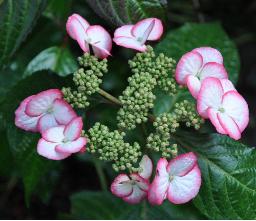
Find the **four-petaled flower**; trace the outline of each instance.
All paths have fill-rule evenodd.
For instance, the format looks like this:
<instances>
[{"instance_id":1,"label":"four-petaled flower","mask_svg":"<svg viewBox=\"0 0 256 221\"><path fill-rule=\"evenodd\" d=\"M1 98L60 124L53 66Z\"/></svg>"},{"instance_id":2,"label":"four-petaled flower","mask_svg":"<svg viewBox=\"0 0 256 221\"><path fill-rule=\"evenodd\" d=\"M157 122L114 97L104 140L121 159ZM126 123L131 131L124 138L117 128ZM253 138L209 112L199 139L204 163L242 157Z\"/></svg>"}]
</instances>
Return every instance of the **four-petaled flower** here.
<instances>
[{"instance_id":1,"label":"four-petaled flower","mask_svg":"<svg viewBox=\"0 0 256 221\"><path fill-rule=\"evenodd\" d=\"M156 18L149 18L142 20L137 23L134 25L125 25L115 30L114 37L113 41L118 45L128 48L134 49L143 52L147 50L145 43L147 40L152 41L158 40L162 36L163 30L163 26L161 20L160 20Z\"/></svg>"},{"instance_id":2,"label":"four-petaled flower","mask_svg":"<svg viewBox=\"0 0 256 221\"><path fill-rule=\"evenodd\" d=\"M62 99L62 92L57 89L51 89L41 92L36 95L33 95L23 100L18 108L15 112L15 125L27 131L38 132L43 132L49 128L60 125L65 125L69 123L73 118L77 116L73 109L67 102Z\"/></svg>"},{"instance_id":3,"label":"four-petaled flower","mask_svg":"<svg viewBox=\"0 0 256 221\"><path fill-rule=\"evenodd\" d=\"M187 85L188 89L194 98L197 98L199 91L201 87L201 83L205 78L209 77L213 77L221 79L227 79L228 75L223 65L223 58L220 52L214 48L208 47L200 47L202 48L197 48L183 55L179 61L176 68L175 77L177 82L182 85Z\"/></svg>"},{"instance_id":4,"label":"four-petaled flower","mask_svg":"<svg viewBox=\"0 0 256 221\"><path fill-rule=\"evenodd\" d=\"M93 51L96 56L103 59L104 58L109 57L112 46L112 39L108 32L101 26L97 25L90 25L84 18L77 14L74 14L69 17L67 22L66 25L66 29L71 38L72 38L77 41L80 47L84 52L88 52L89 54L90 50L89 45L91 45Z\"/></svg>"},{"instance_id":5,"label":"four-petaled flower","mask_svg":"<svg viewBox=\"0 0 256 221\"><path fill-rule=\"evenodd\" d=\"M135 204L140 202L147 197L147 195L149 187L149 179L151 175L152 171L152 167L153 167L151 159L146 155L144 155L140 163L141 172L137 173L133 173L129 175L129 176L125 174L121 174L116 177L111 186L111 192L115 195L121 198L125 201L131 204Z\"/></svg>"},{"instance_id":6,"label":"four-petaled flower","mask_svg":"<svg viewBox=\"0 0 256 221\"><path fill-rule=\"evenodd\" d=\"M72 153L76 153L82 150L83 151L86 144L86 138L81 136L82 129L83 125L82 118L80 117L75 117L70 123L65 126L61 126L53 127L49 129L42 133L42 137L39 141L37 146L37 150L38 154L52 160L61 160L66 158L72 154Z\"/></svg>"},{"instance_id":7,"label":"four-petaled flower","mask_svg":"<svg viewBox=\"0 0 256 221\"><path fill-rule=\"evenodd\" d=\"M174 159L169 162L164 158L160 158L157 165L156 175L150 187L148 194L148 199L150 203L155 205L159 205L167 198L171 202L175 204L180 204L188 202L192 199L197 195L201 185L201 173L197 163L197 158L194 153L190 152L185 154L180 155Z\"/></svg>"},{"instance_id":8,"label":"four-petaled flower","mask_svg":"<svg viewBox=\"0 0 256 221\"><path fill-rule=\"evenodd\" d=\"M216 128L219 133L228 135L232 138L236 140L241 139L241 134L244 130L248 124L249 120L249 113L248 106L246 102L242 96L229 84L225 81L215 78L208 78L203 81L202 86L199 93L197 101L197 108L198 112L201 116L205 118L209 118L212 123Z\"/></svg>"}]
</instances>

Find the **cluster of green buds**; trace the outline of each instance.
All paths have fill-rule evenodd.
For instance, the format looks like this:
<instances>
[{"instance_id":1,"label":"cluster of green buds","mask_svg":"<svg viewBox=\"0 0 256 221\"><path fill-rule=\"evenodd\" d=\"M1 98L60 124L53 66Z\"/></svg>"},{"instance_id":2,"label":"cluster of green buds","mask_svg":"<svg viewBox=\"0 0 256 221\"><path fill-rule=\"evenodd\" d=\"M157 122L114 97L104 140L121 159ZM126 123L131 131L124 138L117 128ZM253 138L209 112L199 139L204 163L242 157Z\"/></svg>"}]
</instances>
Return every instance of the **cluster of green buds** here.
<instances>
[{"instance_id":1,"label":"cluster of green buds","mask_svg":"<svg viewBox=\"0 0 256 221\"><path fill-rule=\"evenodd\" d=\"M127 129L134 129L136 126L136 124L140 124L147 121L150 109L152 109L154 104L155 96L153 92L154 88L158 85L164 90L169 92L171 94L176 94L177 86L173 77L173 67L175 63L173 59L167 57L161 54L157 57L153 50L149 45L146 52L142 53L137 53L133 59L129 61L129 65L132 71L133 75L127 79L129 84L122 94L119 98L122 104L122 108L119 110L117 118L119 127Z\"/></svg>"},{"instance_id":2,"label":"cluster of green buds","mask_svg":"<svg viewBox=\"0 0 256 221\"><path fill-rule=\"evenodd\" d=\"M74 73L73 77L74 85L75 83L77 89L75 90L70 89L72 88L63 88L62 90L65 100L69 103L74 107L83 108L89 106L88 97L89 96L97 92L102 81L103 74L107 72L107 61L106 59L100 60L94 56L90 55L89 53L85 53L83 56L78 58L78 61L81 67Z\"/></svg>"},{"instance_id":3,"label":"cluster of green buds","mask_svg":"<svg viewBox=\"0 0 256 221\"><path fill-rule=\"evenodd\" d=\"M196 112L195 108L195 104L186 100L175 104L174 109L172 113L164 113L157 117L153 125L155 128L155 133L151 133L148 137L146 147L153 150L157 152L161 152L163 157L169 158L170 157L175 157L177 154L177 144L171 142L171 133L175 133L177 128L180 126L180 122L184 122L187 127L194 127L195 129L199 129L201 125L204 121Z\"/></svg>"},{"instance_id":4,"label":"cluster of green buds","mask_svg":"<svg viewBox=\"0 0 256 221\"><path fill-rule=\"evenodd\" d=\"M118 171L127 169L132 172L135 172L139 169L134 166L142 154L140 149L140 145L136 142L132 145L124 141L125 132L119 132L118 130L110 131L108 127L97 122L93 127L89 129L87 136L89 141L87 148L88 152L94 153L98 155L100 160L109 161L113 162L112 166L114 170L118 172Z\"/></svg>"}]
</instances>

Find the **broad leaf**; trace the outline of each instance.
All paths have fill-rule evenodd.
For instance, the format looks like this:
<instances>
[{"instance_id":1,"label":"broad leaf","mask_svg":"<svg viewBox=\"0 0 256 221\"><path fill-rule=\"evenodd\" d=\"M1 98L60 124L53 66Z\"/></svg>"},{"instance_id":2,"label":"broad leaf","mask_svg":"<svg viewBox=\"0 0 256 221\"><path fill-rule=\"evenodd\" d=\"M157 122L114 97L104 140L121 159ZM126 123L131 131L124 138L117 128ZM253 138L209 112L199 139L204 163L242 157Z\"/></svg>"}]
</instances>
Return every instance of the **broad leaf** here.
<instances>
[{"instance_id":1,"label":"broad leaf","mask_svg":"<svg viewBox=\"0 0 256 221\"><path fill-rule=\"evenodd\" d=\"M175 136L175 139L179 145L186 149L183 150L196 152L199 158L199 164L202 174L202 185L199 194L194 201L195 206L206 216L211 219L256 219L256 154L256 149L248 147L225 136L216 134L208 135L200 134L200 136L183 132Z\"/></svg>"},{"instance_id":2,"label":"broad leaf","mask_svg":"<svg viewBox=\"0 0 256 221\"><path fill-rule=\"evenodd\" d=\"M120 219L124 220L129 219L202 219L203 217L193 206L188 204L184 205L174 205L166 201L162 206L151 206L145 201L139 204L135 205L131 205L114 196L108 192L96 192L84 191L76 193L71 196L71 214L61 216L62 218L75 219Z\"/></svg>"},{"instance_id":3,"label":"broad leaf","mask_svg":"<svg viewBox=\"0 0 256 221\"><path fill-rule=\"evenodd\" d=\"M240 62L238 54L237 49L234 43L227 35L219 23L214 23L198 24L192 23L188 23L180 28L169 32L161 42L157 45L156 50L158 53L162 52L166 55L172 57L178 61L182 55L191 50L197 47L208 46L213 47L219 50L222 54L224 58L224 64L229 74L229 77L232 82L236 83L238 79L240 64Z\"/></svg>"},{"instance_id":4,"label":"broad leaf","mask_svg":"<svg viewBox=\"0 0 256 221\"><path fill-rule=\"evenodd\" d=\"M73 73L78 67L78 66L73 56L67 48L59 47L54 46L56 47L51 47L42 51L29 63L27 67L24 76L28 76L35 72L42 70L50 70L56 73L60 76L66 76Z\"/></svg>"},{"instance_id":5,"label":"broad leaf","mask_svg":"<svg viewBox=\"0 0 256 221\"><path fill-rule=\"evenodd\" d=\"M31 30L46 4L46 0L5 0L0 6L0 65L0 69L5 65L27 35Z\"/></svg>"},{"instance_id":6,"label":"broad leaf","mask_svg":"<svg viewBox=\"0 0 256 221\"><path fill-rule=\"evenodd\" d=\"M163 1L155 0L85 0L94 10L98 15L106 20L115 26L118 26L131 23L135 23L141 19L151 17L156 17L165 20L166 16L166 8L167 2Z\"/></svg>"}]
</instances>

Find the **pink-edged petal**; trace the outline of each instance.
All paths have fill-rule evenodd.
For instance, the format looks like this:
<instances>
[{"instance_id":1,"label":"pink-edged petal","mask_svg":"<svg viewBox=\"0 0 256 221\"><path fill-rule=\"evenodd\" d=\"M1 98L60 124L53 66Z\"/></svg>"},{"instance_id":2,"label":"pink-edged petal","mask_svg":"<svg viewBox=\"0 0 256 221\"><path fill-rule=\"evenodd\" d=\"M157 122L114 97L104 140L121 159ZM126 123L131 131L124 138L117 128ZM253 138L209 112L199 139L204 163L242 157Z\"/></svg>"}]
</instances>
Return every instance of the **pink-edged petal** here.
<instances>
[{"instance_id":1,"label":"pink-edged petal","mask_svg":"<svg viewBox=\"0 0 256 221\"><path fill-rule=\"evenodd\" d=\"M64 131L65 139L68 141L72 141L78 139L81 135L82 130L83 126L83 122L81 117L77 117L73 119L72 119L68 125L66 127Z\"/></svg>"},{"instance_id":2,"label":"pink-edged petal","mask_svg":"<svg viewBox=\"0 0 256 221\"><path fill-rule=\"evenodd\" d=\"M55 149L56 144L51 142L49 142L41 138L38 143L37 148L37 150L38 154L49 159L54 160L61 160L66 158L70 156L70 154L68 153L64 153L56 152Z\"/></svg>"},{"instance_id":3,"label":"pink-edged petal","mask_svg":"<svg viewBox=\"0 0 256 221\"><path fill-rule=\"evenodd\" d=\"M224 79L228 78L228 74L227 74L226 70L223 65L215 62L209 62L207 63L206 63L200 73L200 79L202 80L208 77L214 77L220 79Z\"/></svg>"},{"instance_id":4,"label":"pink-edged petal","mask_svg":"<svg viewBox=\"0 0 256 221\"><path fill-rule=\"evenodd\" d=\"M163 32L163 26L162 21L156 18L148 18L140 21L133 26L132 31L133 36L134 36L137 38L144 38L142 37L146 34L147 36L147 40L157 40L162 36ZM148 34L147 31L152 24L153 24L153 26Z\"/></svg>"},{"instance_id":5,"label":"pink-edged petal","mask_svg":"<svg viewBox=\"0 0 256 221\"><path fill-rule=\"evenodd\" d=\"M169 184L169 175L167 171L167 167L168 163L166 159L162 158L160 158L157 165L157 170L156 175L150 187L148 194L148 199L150 203L154 205L161 205L166 196L167 191Z\"/></svg>"},{"instance_id":6,"label":"pink-edged petal","mask_svg":"<svg viewBox=\"0 0 256 221\"><path fill-rule=\"evenodd\" d=\"M145 52L147 49L145 45L141 45L140 42L138 42L135 38L125 37L116 37L118 38L114 38L113 40L117 45L122 46L128 48L137 50L141 52Z\"/></svg>"},{"instance_id":7,"label":"pink-edged petal","mask_svg":"<svg viewBox=\"0 0 256 221\"><path fill-rule=\"evenodd\" d=\"M38 129L40 133L42 133L48 129L54 127L59 126L58 122L55 119L54 115L52 114L46 114L41 117L40 118L38 122Z\"/></svg>"},{"instance_id":8,"label":"pink-edged petal","mask_svg":"<svg viewBox=\"0 0 256 221\"><path fill-rule=\"evenodd\" d=\"M97 47L95 46L96 45L92 46L93 51L95 56L99 58L103 59L111 55L110 52L105 49Z\"/></svg>"},{"instance_id":9,"label":"pink-edged petal","mask_svg":"<svg viewBox=\"0 0 256 221\"><path fill-rule=\"evenodd\" d=\"M209 62L215 62L221 64L223 64L223 58L221 54L217 49L209 47L199 47L201 48L197 48L193 50L193 51L197 52L201 54L203 58L203 64L205 64Z\"/></svg>"},{"instance_id":10,"label":"pink-edged petal","mask_svg":"<svg viewBox=\"0 0 256 221\"><path fill-rule=\"evenodd\" d=\"M77 41L81 49L85 52L89 52L89 46L87 42L88 41L88 37L86 33L86 31L90 26L88 22L79 15L77 14L73 14L73 15L69 17L67 22L66 25L66 29L71 38L72 38Z\"/></svg>"},{"instance_id":11,"label":"pink-edged petal","mask_svg":"<svg viewBox=\"0 0 256 221\"><path fill-rule=\"evenodd\" d=\"M193 75L187 75L186 80L187 86L192 96L196 99L200 90L201 86L201 83L199 79Z\"/></svg>"},{"instance_id":12,"label":"pink-edged petal","mask_svg":"<svg viewBox=\"0 0 256 221\"><path fill-rule=\"evenodd\" d=\"M65 138L64 133L65 126L55 126L57 127L53 127L48 129L42 133L42 138L49 142L57 143L61 143L64 139Z\"/></svg>"},{"instance_id":13,"label":"pink-edged petal","mask_svg":"<svg viewBox=\"0 0 256 221\"><path fill-rule=\"evenodd\" d=\"M147 192L149 188L149 181L146 179L145 179L136 173L132 173L134 174L130 174L131 179L136 182L136 185L142 190Z\"/></svg>"},{"instance_id":14,"label":"pink-edged petal","mask_svg":"<svg viewBox=\"0 0 256 221\"><path fill-rule=\"evenodd\" d=\"M71 106L71 105L66 102L65 100L61 99L56 99L53 104L53 114L55 118L58 123L58 124L62 125L66 125L73 119L77 116L75 112Z\"/></svg>"},{"instance_id":15,"label":"pink-edged petal","mask_svg":"<svg viewBox=\"0 0 256 221\"><path fill-rule=\"evenodd\" d=\"M237 125L233 119L226 114L218 113L217 112L217 116L221 125L223 128L227 133L230 137L236 140L239 140L241 137L241 133L238 126Z\"/></svg>"},{"instance_id":16,"label":"pink-edged petal","mask_svg":"<svg viewBox=\"0 0 256 221\"><path fill-rule=\"evenodd\" d=\"M216 78L206 78L202 83L201 88L198 95L197 100L197 110L200 115L205 118L208 118L207 111L208 108L211 107L215 109L216 111L221 106L222 98L223 94L224 94L222 86L220 80Z\"/></svg>"},{"instance_id":17,"label":"pink-edged petal","mask_svg":"<svg viewBox=\"0 0 256 221\"><path fill-rule=\"evenodd\" d=\"M188 173L190 172L197 162L197 158L196 156L193 152L189 152L189 153L182 154L173 159L168 163L167 170L171 176L183 176Z\"/></svg>"},{"instance_id":18,"label":"pink-edged petal","mask_svg":"<svg viewBox=\"0 0 256 221\"><path fill-rule=\"evenodd\" d=\"M85 137L81 137L76 140L75 141L62 143L56 146L56 150L57 152L68 153L76 153L80 151L86 144L86 139Z\"/></svg>"},{"instance_id":19,"label":"pink-edged petal","mask_svg":"<svg viewBox=\"0 0 256 221\"><path fill-rule=\"evenodd\" d=\"M27 131L36 132L38 131L37 127L38 121L40 117L31 117L25 113L25 110L28 103L34 96L35 95L32 95L22 101L18 108L16 109L15 114L15 125L20 128Z\"/></svg>"},{"instance_id":20,"label":"pink-edged petal","mask_svg":"<svg viewBox=\"0 0 256 221\"><path fill-rule=\"evenodd\" d=\"M167 196L169 201L175 204L182 204L187 202L194 198L198 193L201 185L201 173L199 168L197 164L189 173L182 177L176 176L173 179L170 183Z\"/></svg>"},{"instance_id":21,"label":"pink-edged petal","mask_svg":"<svg viewBox=\"0 0 256 221\"><path fill-rule=\"evenodd\" d=\"M153 164L150 158L146 155L144 155L141 160L139 165L141 169L141 173L140 171L138 174L145 179L149 179L152 173L153 165Z\"/></svg>"},{"instance_id":22,"label":"pink-edged petal","mask_svg":"<svg viewBox=\"0 0 256 221\"><path fill-rule=\"evenodd\" d=\"M132 192L132 187L130 178L125 174L119 174L114 180L111 185L111 192L115 195L119 197L124 197L130 195Z\"/></svg>"},{"instance_id":23,"label":"pink-edged petal","mask_svg":"<svg viewBox=\"0 0 256 221\"><path fill-rule=\"evenodd\" d=\"M30 116L38 116L42 114L47 112L52 106L54 100L62 98L62 92L58 89L51 89L44 91L32 97L32 98L28 103L26 107L26 114Z\"/></svg>"},{"instance_id":24,"label":"pink-edged petal","mask_svg":"<svg viewBox=\"0 0 256 221\"><path fill-rule=\"evenodd\" d=\"M208 108L207 111L208 116L211 122L215 127L218 133L223 134L227 134L227 133L223 128L221 125L217 116L218 111L217 111L212 108Z\"/></svg>"},{"instance_id":25,"label":"pink-edged petal","mask_svg":"<svg viewBox=\"0 0 256 221\"><path fill-rule=\"evenodd\" d=\"M122 198L125 202L132 204L136 204L140 202L145 198L146 198L147 194L147 193L139 188L139 186L135 185L133 185L132 188L132 193L129 195Z\"/></svg>"},{"instance_id":26,"label":"pink-edged petal","mask_svg":"<svg viewBox=\"0 0 256 221\"><path fill-rule=\"evenodd\" d=\"M230 80L226 79L222 79L220 80L223 88L224 93L228 92L229 91L236 91L236 90L233 84Z\"/></svg>"},{"instance_id":27,"label":"pink-edged petal","mask_svg":"<svg viewBox=\"0 0 256 221\"><path fill-rule=\"evenodd\" d=\"M247 103L244 99L238 92L234 91L230 91L224 94L222 103L224 110L225 108L225 113L233 119L239 128L240 132L241 132L247 127L249 120L249 111Z\"/></svg>"},{"instance_id":28,"label":"pink-edged petal","mask_svg":"<svg viewBox=\"0 0 256 221\"><path fill-rule=\"evenodd\" d=\"M199 53L195 52L189 52L185 54L184 54L179 61L176 67L175 75L176 81L180 84L185 85L186 83L186 78L189 74L190 75L196 76L199 72L201 68L203 63L203 59L201 55Z\"/></svg>"},{"instance_id":29,"label":"pink-edged petal","mask_svg":"<svg viewBox=\"0 0 256 221\"><path fill-rule=\"evenodd\" d=\"M131 32L133 25L124 25L120 27L115 30L114 34L114 38L119 37L129 37L133 38L134 37Z\"/></svg>"},{"instance_id":30,"label":"pink-edged petal","mask_svg":"<svg viewBox=\"0 0 256 221\"><path fill-rule=\"evenodd\" d=\"M90 26L86 31L89 38L89 42L91 45L96 47L96 52L97 52L96 56L103 58L104 58L111 54L110 53L112 46L112 39L110 35L103 27L98 25L93 25L95 26ZM99 52L101 53L98 53Z\"/></svg>"}]
</instances>

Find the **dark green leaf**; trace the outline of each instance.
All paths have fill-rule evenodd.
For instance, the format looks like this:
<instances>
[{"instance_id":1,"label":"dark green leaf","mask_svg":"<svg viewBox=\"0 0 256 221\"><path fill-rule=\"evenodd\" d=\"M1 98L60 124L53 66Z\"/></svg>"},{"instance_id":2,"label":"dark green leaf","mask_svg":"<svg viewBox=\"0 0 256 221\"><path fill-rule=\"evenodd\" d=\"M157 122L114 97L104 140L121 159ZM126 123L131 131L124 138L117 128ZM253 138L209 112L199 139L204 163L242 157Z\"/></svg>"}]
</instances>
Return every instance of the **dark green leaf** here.
<instances>
[{"instance_id":1,"label":"dark green leaf","mask_svg":"<svg viewBox=\"0 0 256 221\"><path fill-rule=\"evenodd\" d=\"M206 216L211 219L256 219L256 154L255 148L251 148L244 145L231 139L226 136L215 134L208 135L200 134L200 136L183 132L175 136L176 141L187 151L191 151L196 152L199 158L199 165L203 176L202 186L199 194L194 201L195 206Z\"/></svg>"},{"instance_id":2,"label":"dark green leaf","mask_svg":"<svg viewBox=\"0 0 256 221\"><path fill-rule=\"evenodd\" d=\"M130 23L135 23L141 19L151 17L156 17L165 20L166 16L166 2L158 0L85 0L94 10L98 15L106 20L115 26L118 26Z\"/></svg>"},{"instance_id":3,"label":"dark green leaf","mask_svg":"<svg viewBox=\"0 0 256 221\"><path fill-rule=\"evenodd\" d=\"M79 192L71 196L71 214L63 216L66 218L71 219L123 219L121 220L130 219L198 219L203 218L193 206L189 204L183 205L174 205L166 201L162 206L150 206L146 201L141 203L137 205L131 205L126 203L119 198L115 197L111 193L107 192L98 192L82 191L84 192Z\"/></svg>"},{"instance_id":4,"label":"dark green leaf","mask_svg":"<svg viewBox=\"0 0 256 221\"><path fill-rule=\"evenodd\" d=\"M29 63L27 67L24 76L28 76L35 72L43 70L50 70L56 73L60 76L66 76L73 73L78 67L78 66L74 58L70 52L67 48L58 47L54 46L56 47L51 47L47 49L46 49L40 53Z\"/></svg>"},{"instance_id":5,"label":"dark green leaf","mask_svg":"<svg viewBox=\"0 0 256 221\"><path fill-rule=\"evenodd\" d=\"M1 68L7 63L9 59L14 53L24 39L31 30L46 4L46 0L5 0L0 6L0 67Z\"/></svg>"},{"instance_id":6,"label":"dark green leaf","mask_svg":"<svg viewBox=\"0 0 256 221\"><path fill-rule=\"evenodd\" d=\"M216 23L196 24L192 23L188 23L178 29L169 32L163 40L157 45L156 50L158 53L162 52L166 55L172 57L178 61L182 55L191 50L197 47L208 46L213 47L219 50L222 54L224 58L224 63L229 75L230 80L235 83L237 82L239 73L240 62L236 46L229 38L223 29L220 24Z\"/></svg>"}]
</instances>

